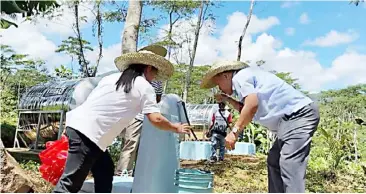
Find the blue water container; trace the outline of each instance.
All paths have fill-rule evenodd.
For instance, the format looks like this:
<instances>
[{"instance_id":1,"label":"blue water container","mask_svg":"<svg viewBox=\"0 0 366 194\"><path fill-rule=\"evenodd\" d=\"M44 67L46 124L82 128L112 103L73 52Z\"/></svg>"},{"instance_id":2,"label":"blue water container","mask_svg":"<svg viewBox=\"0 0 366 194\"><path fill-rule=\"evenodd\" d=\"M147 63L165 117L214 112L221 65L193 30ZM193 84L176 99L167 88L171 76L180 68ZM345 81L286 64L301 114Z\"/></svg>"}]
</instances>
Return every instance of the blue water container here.
<instances>
[{"instance_id":1,"label":"blue water container","mask_svg":"<svg viewBox=\"0 0 366 194\"><path fill-rule=\"evenodd\" d=\"M145 117L143 125L135 170L135 175L132 190L133 193L177 193L178 189L174 184L174 178L175 172L179 167L179 149L178 134L168 131L159 129L153 126L147 118ZM163 96L160 106L161 113L170 121L174 123L179 122L186 122L181 113L181 103L178 102L181 100L177 95L169 94Z\"/></svg>"},{"instance_id":2,"label":"blue water container","mask_svg":"<svg viewBox=\"0 0 366 194\"><path fill-rule=\"evenodd\" d=\"M235 145L235 149L230 151L227 151L227 154L234 155L255 155L256 151L256 147L255 144L252 143L238 142Z\"/></svg>"},{"instance_id":3,"label":"blue water container","mask_svg":"<svg viewBox=\"0 0 366 194\"><path fill-rule=\"evenodd\" d=\"M185 141L180 143L180 159L189 160L206 160L210 158L212 152L211 149L211 142L191 141Z\"/></svg>"},{"instance_id":4,"label":"blue water container","mask_svg":"<svg viewBox=\"0 0 366 194\"><path fill-rule=\"evenodd\" d=\"M213 191L213 187L214 173L208 171L204 171L195 169L186 169L182 168L175 171L175 184L178 188L178 192L181 193L212 193Z\"/></svg>"}]
</instances>

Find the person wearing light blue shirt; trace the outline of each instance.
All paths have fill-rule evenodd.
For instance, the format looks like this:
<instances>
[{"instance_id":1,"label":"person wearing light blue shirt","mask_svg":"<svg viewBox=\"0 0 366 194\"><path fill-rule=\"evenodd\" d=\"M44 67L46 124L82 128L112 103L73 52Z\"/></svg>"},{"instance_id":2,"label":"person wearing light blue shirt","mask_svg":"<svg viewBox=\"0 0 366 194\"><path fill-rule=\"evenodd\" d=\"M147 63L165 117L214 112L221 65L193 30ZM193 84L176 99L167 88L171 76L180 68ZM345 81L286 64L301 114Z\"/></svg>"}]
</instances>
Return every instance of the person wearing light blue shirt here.
<instances>
[{"instance_id":1,"label":"person wearing light blue shirt","mask_svg":"<svg viewBox=\"0 0 366 194\"><path fill-rule=\"evenodd\" d=\"M238 138L239 133L252 121L257 122L266 127L277 136L272 148L270 149L267 160L268 170L268 188L270 193L285 193L305 192L305 178L306 168L310 151L310 146L312 137L317 128L320 119L318 108L312 100L301 92L297 90L275 75L258 67L250 67L243 62L235 61L221 61L214 63L203 79L201 85L202 88L211 88L217 85L223 93L214 95L218 101L228 102L240 112L240 116L238 120L235 124L232 131L226 138L226 147L230 150L235 149L235 144ZM231 97L231 95L237 97L238 101Z\"/></svg>"}]
</instances>

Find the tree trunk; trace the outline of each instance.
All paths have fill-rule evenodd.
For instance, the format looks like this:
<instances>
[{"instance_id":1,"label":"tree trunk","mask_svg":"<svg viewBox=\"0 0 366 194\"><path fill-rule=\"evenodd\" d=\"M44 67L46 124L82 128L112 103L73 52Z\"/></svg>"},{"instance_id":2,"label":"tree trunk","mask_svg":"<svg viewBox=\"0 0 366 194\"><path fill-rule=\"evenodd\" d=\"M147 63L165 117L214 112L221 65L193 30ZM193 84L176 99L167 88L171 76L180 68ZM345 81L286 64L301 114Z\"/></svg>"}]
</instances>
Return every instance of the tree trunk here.
<instances>
[{"instance_id":1,"label":"tree trunk","mask_svg":"<svg viewBox=\"0 0 366 194\"><path fill-rule=\"evenodd\" d=\"M186 77L183 92L183 101L187 102L188 91L190 86L191 73L192 71L196 53L198 42L202 19L204 4L206 3L202 0L201 3L200 10L198 16L198 18L194 34L195 36L193 47L193 50L190 58L190 62Z\"/></svg>"},{"instance_id":2,"label":"tree trunk","mask_svg":"<svg viewBox=\"0 0 366 194\"><path fill-rule=\"evenodd\" d=\"M138 37L139 27L141 19L142 9L142 1L133 0L129 0L129 5L127 13L125 25L122 40L122 54L132 52L136 52L137 50Z\"/></svg>"},{"instance_id":3,"label":"tree trunk","mask_svg":"<svg viewBox=\"0 0 366 194\"><path fill-rule=\"evenodd\" d=\"M169 45L173 42L172 37L173 22L172 19L173 10L171 10L169 14L169 26L168 37L169 41L168 50L168 59L170 62L171 52L171 45ZM163 91L165 94L169 83L169 80L165 80L167 81L165 82Z\"/></svg>"},{"instance_id":4,"label":"tree trunk","mask_svg":"<svg viewBox=\"0 0 366 194\"><path fill-rule=\"evenodd\" d=\"M97 72L100 61L102 57L103 46L102 35L102 14L100 8L100 7L102 0L100 0L96 2L97 14L96 13L97 30L98 43L99 49L98 59L97 60L95 69L92 74L92 77L95 77Z\"/></svg>"},{"instance_id":5,"label":"tree trunk","mask_svg":"<svg viewBox=\"0 0 366 194\"><path fill-rule=\"evenodd\" d=\"M240 61L241 57L242 41L245 35L247 29L249 25L251 18L254 5L255 0L251 0L251 3L249 13L247 17L247 20L241 35L239 39L238 46L237 62L238 61Z\"/></svg>"},{"instance_id":6,"label":"tree trunk","mask_svg":"<svg viewBox=\"0 0 366 194\"><path fill-rule=\"evenodd\" d=\"M83 77L90 77L90 75L88 69L88 64L86 61L84 54L83 47L83 43L81 35L80 27L79 22L79 15L78 11L79 1L77 0L75 1L74 2L74 8L75 22L75 26L78 40L79 44L79 52L80 52L78 57L79 59L79 64L83 67L81 68L83 75Z\"/></svg>"}]
</instances>

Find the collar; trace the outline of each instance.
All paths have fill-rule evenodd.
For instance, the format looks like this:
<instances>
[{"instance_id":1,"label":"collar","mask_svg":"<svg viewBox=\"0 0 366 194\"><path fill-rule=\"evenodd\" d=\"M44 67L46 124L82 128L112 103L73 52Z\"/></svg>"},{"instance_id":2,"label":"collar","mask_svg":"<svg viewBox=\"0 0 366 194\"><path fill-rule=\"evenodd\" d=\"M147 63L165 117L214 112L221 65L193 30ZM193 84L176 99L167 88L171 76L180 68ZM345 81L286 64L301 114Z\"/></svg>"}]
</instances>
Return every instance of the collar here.
<instances>
[{"instance_id":1,"label":"collar","mask_svg":"<svg viewBox=\"0 0 366 194\"><path fill-rule=\"evenodd\" d=\"M144 73L140 76L142 77L147 81L150 83L151 83L151 82L147 80L144 74Z\"/></svg>"}]
</instances>

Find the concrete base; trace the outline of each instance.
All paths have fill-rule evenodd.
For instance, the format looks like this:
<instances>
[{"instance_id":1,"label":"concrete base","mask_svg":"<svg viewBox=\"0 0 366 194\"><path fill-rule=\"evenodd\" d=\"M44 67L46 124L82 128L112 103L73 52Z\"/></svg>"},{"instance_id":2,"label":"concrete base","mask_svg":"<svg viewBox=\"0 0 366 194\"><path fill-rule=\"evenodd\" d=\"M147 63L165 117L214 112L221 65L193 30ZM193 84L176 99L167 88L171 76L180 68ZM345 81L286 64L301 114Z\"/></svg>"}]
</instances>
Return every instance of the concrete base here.
<instances>
[{"instance_id":1,"label":"concrete base","mask_svg":"<svg viewBox=\"0 0 366 194\"><path fill-rule=\"evenodd\" d=\"M227 151L227 154L234 155L255 155L256 151L256 149L255 144L252 143L238 142L235 145L235 149L230 151Z\"/></svg>"},{"instance_id":2,"label":"concrete base","mask_svg":"<svg viewBox=\"0 0 366 194\"><path fill-rule=\"evenodd\" d=\"M180 159L189 160L205 160L210 158L212 152L211 151L211 142L190 141L185 141L180 143Z\"/></svg>"},{"instance_id":3,"label":"concrete base","mask_svg":"<svg viewBox=\"0 0 366 194\"><path fill-rule=\"evenodd\" d=\"M212 153L211 148L211 142L190 141L180 142L180 159L189 160L208 160L210 157ZM227 154L236 155L255 155L256 150L255 146L256 145L251 143L237 142L235 146L235 150L229 151L227 151Z\"/></svg>"},{"instance_id":4,"label":"concrete base","mask_svg":"<svg viewBox=\"0 0 366 194\"><path fill-rule=\"evenodd\" d=\"M130 193L132 188L133 182L134 177L128 177L114 176L113 182L113 186L112 193ZM80 193L95 193L94 190L94 179L90 179L85 181L80 191Z\"/></svg>"}]
</instances>

